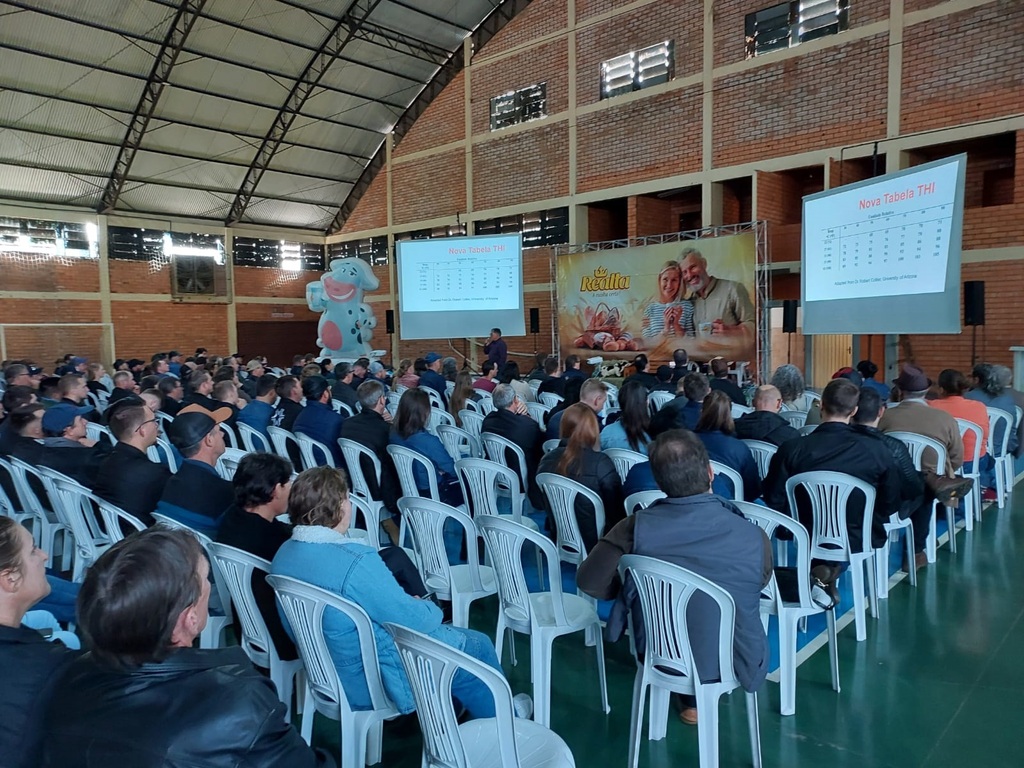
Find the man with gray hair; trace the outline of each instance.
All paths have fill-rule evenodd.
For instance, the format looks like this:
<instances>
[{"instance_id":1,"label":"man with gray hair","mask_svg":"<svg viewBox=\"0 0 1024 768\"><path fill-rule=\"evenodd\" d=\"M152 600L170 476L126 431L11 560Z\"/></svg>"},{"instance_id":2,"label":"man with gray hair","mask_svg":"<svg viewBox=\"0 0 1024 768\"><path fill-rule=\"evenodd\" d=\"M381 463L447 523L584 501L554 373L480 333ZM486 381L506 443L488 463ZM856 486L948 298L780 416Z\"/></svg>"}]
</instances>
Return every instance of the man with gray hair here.
<instances>
[{"instance_id":1,"label":"man with gray hair","mask_svg":"<svg viewBox=\"0 0 1024 768\"><path fill-rule=\"evenodd\" d=\"M496 434L509 440L520 448L525 455L528 487L522 490L527 492L531 504L537 509L543 509L543 496L536 482L537 467L542 454L543 436L538 425L528 414L526 405L509 384L498 384L492 393L492 400L495 410L485 417L482 426L482 432ZM518 467L517 460L514 456L507 453L504 464L514 469Z\"/></svg>"},{"instance_id":2,"label":"man with gray hair","mask_svg":"<svg viewBox=\"0 0 1024 768\"><path fill-rule=\"evenodd\" d=\"M708 274L707 260L697 249L690 247L681 252L679 263L684 289L694 306L694 325L700 338L713 343L716 350L732 359L746 359L738 352L745 351L753 352L755 336L755 310L744 285L737 281L713 277Z\"/></svg>"},{"instance_id":3,"label":"man with gray hair","mask_svg":"<svg viewBox=\"0 0 1024 768\"><path fill-rule=\"evenodd\" d=\"M607 402L608 385L601 380L592 378L584 381L580 389L580 402L591 408L597 414L600 429L605 426L602 413ZM567 400L559 405L559 409L551 413L548 421L545 435L546 439L558 439L560 435L560 422L566 408L573 403Z\"/></svg>"}]
</instances>

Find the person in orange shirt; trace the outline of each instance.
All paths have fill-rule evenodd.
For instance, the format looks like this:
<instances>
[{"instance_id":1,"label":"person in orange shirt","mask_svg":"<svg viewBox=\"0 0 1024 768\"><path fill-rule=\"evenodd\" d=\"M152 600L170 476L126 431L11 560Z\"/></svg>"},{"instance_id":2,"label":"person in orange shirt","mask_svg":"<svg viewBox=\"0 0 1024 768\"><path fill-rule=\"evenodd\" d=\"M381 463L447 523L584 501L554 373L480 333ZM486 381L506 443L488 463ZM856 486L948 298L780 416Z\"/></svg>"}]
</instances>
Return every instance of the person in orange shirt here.
<instances>
[{"instance_id":1,"label":"person in orange shirt","mask_svg":"<svg viewBox=\"0 0 1024 768\"><path fill-rule=\"evenodd\" d=\"M962 395L970 388L970 383L964 374L954 369L945 369L940 374L937 381L940 398L928 401L932 407L945 411L955 418L968 420L982 428L982 438L980 450L980 466L983 484L987 474L991 475L992 460L987 451L989 424L987 409L983 403L967 399ZM975 447L975 437L973 432L968 430L963 433L962 437L964 448L964 473L968 474L974 471L973 462Z\"/></svg>"}]
</instances>

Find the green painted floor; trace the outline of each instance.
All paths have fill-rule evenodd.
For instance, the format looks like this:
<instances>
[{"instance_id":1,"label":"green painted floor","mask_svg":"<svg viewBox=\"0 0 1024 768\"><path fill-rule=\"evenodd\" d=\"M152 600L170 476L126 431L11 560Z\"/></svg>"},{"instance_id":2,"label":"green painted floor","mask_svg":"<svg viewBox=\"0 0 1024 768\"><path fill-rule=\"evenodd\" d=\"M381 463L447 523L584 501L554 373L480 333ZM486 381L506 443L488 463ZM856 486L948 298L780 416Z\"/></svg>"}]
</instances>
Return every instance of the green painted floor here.
<instances>
[{"instance_id":1,"label":"green painted floor","mask_svg":"<svg viewBox=\"0 0 1024 768\"><path fill-rule=\"evenodd\" d=\"M856 643L852 624L839 632L841 694L830 690L827 650L823 648L799 666L797 677L797 713L789 718L778 715L778 684L768 681L759 696L763 766L936 768L940 766L1024 767L1024 561L1017 552L1024 549L1024 493L1018 493L1001 512L993 505L986 510L983 523L969 534L960 529L956 556L942 546L937 563L920 571L916 590L905 580L892 587L888 601L881 601L878 621L869 618L867 641ZM634 663L626 641L606 646L611 715L600 712L595 658L578 634L555 642L552 728L568 742L578 766L626 765ZM697 766L697 728L684 726L673 715L664 741L642 743L640 767ZM744 702L739 693L721 700L721 766L750 766ZM390 768L414 768L420 765L420 741L416 728L385 726L382 764ZM530 691L527 641L518 641L519 667L504 665L514 692ZM493 635L496 601L475 604L471 625ZM318 716L314 743L337 753L337 725Z\"/></svg>"}]
</instances>

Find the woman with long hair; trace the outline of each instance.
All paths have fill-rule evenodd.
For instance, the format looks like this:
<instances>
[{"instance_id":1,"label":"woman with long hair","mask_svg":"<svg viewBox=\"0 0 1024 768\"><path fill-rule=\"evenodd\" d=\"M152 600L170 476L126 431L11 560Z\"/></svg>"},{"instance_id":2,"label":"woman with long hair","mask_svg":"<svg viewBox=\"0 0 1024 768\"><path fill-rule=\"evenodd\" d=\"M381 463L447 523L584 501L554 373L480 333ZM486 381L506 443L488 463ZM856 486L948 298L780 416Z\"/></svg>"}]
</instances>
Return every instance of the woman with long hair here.
<instances>
[{"instance_id":1,"label":"woman with long hair","mask_svg":"<svg viewBox=\"0 0 1024 768\"><path fill-rule=\"evenodd\" d=\"M413 363L409 358L404 358L400 362L392 382L392 389L396 391L399 386L403 386L407 388L413 388L419 386L419 376L417 371L413 367ZM425 361L423 367L425 370Z\"/></svg>"},{"instance_id":2,"label":"woman with long hair","mask_svg":"<svg viewBox=\"0 0 1024 768\"><path fill-rule=\"evenodd\" d=\"M599 450L599 425L594 411L584 403L578 403L565 409L560 424L560 445L543 457L538 468L538 474L547 472L557 474L576 481L598 494L602 499L605 517L604 528L597 531L594 506L584 498L577 498L574 511L581 535L588 552L592 549L603 534L625 517L624 500L621 480L611 459Z\"/></svg>"},{"instance_id":3,"label":"woman with long hair","mask_svg":"<svg viewBox=\"0 0 1024 768\"><path fill-rule=\"evenodd\" d=\"M498 377L500 383L509 384L520 398L524 402L536 402L537 398L532 388L520 378L520 370L518 364L514 361L508 361L503 367Z\"/></svg>"},{"instance_id":4,"label":"woman with long hair","mask_svg":"<svg viewBox=\"0 0 1024 768\"><path fill-rule=\"evenodd\" d=\"M453 460L437 436L427 431L431 410L430 399L424 390L416 388L403 393L399 402L390 439L391 443L411 449L426 457L433 465L441 502L455 506L462 504L463 498ZM425 470L418 464L413 468L416 486L422 496L429 495L430 482Z\"/></svg>"},{"instance_id":5,"label":"woman with long hair","mask_svg":"<svg viewBox=\"0 0 1024 768\"><path fill-rule=\"evenodd\" d=\"M744 487L744 500L753 501L761 495L761 485L757 465L748 447L739 439L735 437L735 425L731 414L732 402L728 395L721 391L713 390L704 398L701 416L697 422L695 432L704 445L711 460L719 462L740 473ZM731 483L723 478L716 478L713 487L716 493L731 498L736 498L732 492Z\"/></svg>"},{"instance_id":6,"label":"woman with long hair","mask_svg":"<svg viewBox=\"0 0 1024 768\"><path fill-rule=\"evenodd\" d=\"M347 536L353 514L345 472L331 467L318 467L302 473L294 482L289 495L288 514L294 527L291 538L280 547L272 562L271 573L301 579L358 604L371 619L384 689L402 714L415 710L411 689L394 644L383 624L393 623L418 631L461 651L501 671L493 645L485 634L444 624L441 609L430 600L413 598L402 589L375 549ZM368 709L371 704L360 660L359 642L349 620L337 612L328 610L323 619L325 637L346 694L354 709ZM452 685L452 695L468 710L471 718L494 717L494 703L488 689L469 673L457 672Z\"/></svg>"},{"instance_id":7,"label":"woman with long hair","mask_svg":"<svg viewBox=\"0 0 1024 768\"><path fill-rule=\"evenodd\" d=\"M658 295L646 305L643 312L642 333L643 337L670 336L694 336L693 303L679 298L680 288L682 281L682 271L678 262L670 260L664 264L658 276Z\"/></svg>"},{"instance_id":8,"label":"woman with long hair","mask_svg":"<svg viewBox=\"0 0 1024 768\"><path fill-rule=\"evenodd\" d=\"M619 391L619 403L621 410L618 420L607 426L600 432L600 443L602 451L612 448L627 448L645 454L651 438L648 432L651 419L648 401L648 392L643 383L630 376L623 384Z\"/></svg>"},{"instance_id":9,"label":"woman with long hair","mask_svg":"<svg viewBox=\"0 0 1024 768\"><path fill-rule=\"evenodd\" d=\"M457 426L462 427L461 419L459 415L460 411L466 408L466 404L467 400L477 401L479 398L473 386L473 379L471 374L467 371L459 372L455 380L455 386L449 401L450 414L454 417Z\"/></svg>"}]
</instances>

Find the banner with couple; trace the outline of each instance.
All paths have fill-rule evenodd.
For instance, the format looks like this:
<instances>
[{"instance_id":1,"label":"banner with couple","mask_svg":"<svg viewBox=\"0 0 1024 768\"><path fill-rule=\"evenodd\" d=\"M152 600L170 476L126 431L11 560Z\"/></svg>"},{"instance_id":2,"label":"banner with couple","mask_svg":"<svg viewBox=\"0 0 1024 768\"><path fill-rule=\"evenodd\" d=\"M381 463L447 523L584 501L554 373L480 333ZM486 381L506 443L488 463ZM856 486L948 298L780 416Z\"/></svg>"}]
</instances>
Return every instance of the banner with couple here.
<instances>
[{"instance_id":1,"label":"banner with couple","mask_svg":"<svg viewBox=\"0 0 1024 768\"><path fill-rule=\"evenodd\" d=\"M721 355L731 361L754 361L758 321L753 301L756 263L756 244L753 232L637 247L564 254L557 258L557 279L560 356L576 354L584 358L599 355L607 360L631 359L642 351L653 361L668 361L675 349L684 348L692 360L705 361Z\"/></svg>"}]
</instances>

